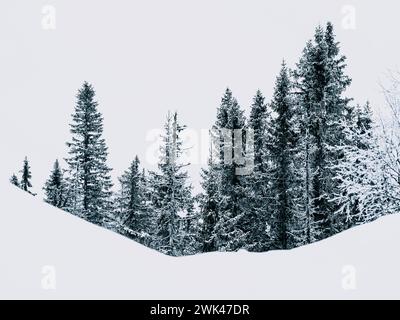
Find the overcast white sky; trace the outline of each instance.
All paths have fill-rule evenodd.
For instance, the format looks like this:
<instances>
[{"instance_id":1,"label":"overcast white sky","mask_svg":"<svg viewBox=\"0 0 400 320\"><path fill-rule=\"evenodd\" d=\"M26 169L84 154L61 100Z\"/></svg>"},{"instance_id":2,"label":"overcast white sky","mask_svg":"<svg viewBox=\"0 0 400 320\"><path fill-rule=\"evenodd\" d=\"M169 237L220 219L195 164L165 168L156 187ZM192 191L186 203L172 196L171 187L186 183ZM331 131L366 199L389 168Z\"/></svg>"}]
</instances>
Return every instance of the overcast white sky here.
<instances>
[{"instance_id":1,"label":"overcast white sky","mask_svg":"<svg viewBox=\"0 0 400 320\"><path fill-rule=\"evenodd\" d=\"M68 123L75 104L75 94L85 79L93 84L97 92L100 110L104 116L105 136L110 150L109 165L114 168L113 177L119 176L137 153L146 167L151 168L144 158L153 143L145 138L154 128L161 128L168 109L177 110L183 122L194 132L209 128L214 121L216 111L225 88L229 85L241 105L248 110L253 95L259 88L270 99L275 79L283 57L291 67L296 63L307 40L312 37L316 25L332 21L343 52L348 58L347 73L354 79L348 94L360 103L370 100L375 110L382 110L384 103L378 83L388 69L398 68L400 57L398 34L400 27L400 3L396 1L331 1L204 0L200 1L176 0L116 1L82 0L2 0L0 6L0 131L2 150L0 179L8 179L11 173L19 170L24 156L28 156L31 161L35 190L39 192L56 158L62 159L66 154L65 142L70 139ZM56 11L55 30L43 30L43 7L51 5ZM355 29L347 29L350 6L355 8ZM200 164L190 166L190 172L197 187Z\"/></svg>"}]
</instances>

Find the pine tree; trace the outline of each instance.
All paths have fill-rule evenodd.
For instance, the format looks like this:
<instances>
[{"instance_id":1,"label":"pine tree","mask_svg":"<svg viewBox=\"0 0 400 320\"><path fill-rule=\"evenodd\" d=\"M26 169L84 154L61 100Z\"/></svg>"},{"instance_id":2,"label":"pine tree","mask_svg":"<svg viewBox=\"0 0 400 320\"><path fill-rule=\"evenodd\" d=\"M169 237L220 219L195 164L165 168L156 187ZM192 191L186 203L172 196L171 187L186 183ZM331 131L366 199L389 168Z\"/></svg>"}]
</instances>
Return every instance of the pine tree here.
<instances>
[{"instance_id":1,"label":"pine tree","mask_svg":"<svg viewBox=\"0 0 400 320\"><path fill-rule=\"evenodd\" d=\"M179 228L181 236L181 240L179 243L179 251L183 255L191 255L196 254L200 252L204 252L204 244L202 234L202 222L201 213L195 210L190 210L186 216L180 218L180 224Z\"/></svg>"},{"instance_id":2,"label":"pine tree","mask_svg":"<svg viewBox=\"0 0 400 320\"><path fill-rule=\"evenodd\" d=\"M368 102L362 107L358 105L355 112L356 122L351 128L355 128L361 137L356 139L357 146L362 149L368 149L371 147L368 142L368 139L371 138L372 139L374 135L374 124L372 119L373 115L369 102ZM367 140L363 139L366 136ZM352 143L350 140L348 144Z\"/></svg>"},{"instance_id":3,"label":"pine tree","mask_svg":"<svg viewBox=\"0 0 400 320\"><path fill-rule=\"evenodd\" d=\"M13 174L10 179L10 183L17 187L20 187L19 181L16 175L14 174Z\"/></svg>"},{"instance_id":4,"label":"pine tree","mask_svg":"<svg viewBox=\"0 0 400 320\"><path fill-rule=\"evenodd\" d=\"M137 155L129 167L119 179L121 185L121 189L118 198L119 211L122 218L123 224L129 236L142 243L150 243L150 223L149 214L146 201L146 179L145 172L140 170L140 162Z\"/></svg>"},{"instance_id":5,"label":"pine tree","mask_svg":"<svg viewBox=\"0 0 400 320\"><path fill-rule=\"evenodd\" d=\"M310 243L314 240L315 236L312 229L314 212L312 204L312 154L313 150L312 145L312 136L310 133L310 126L314 112L311 106L310 99L311 85L303 80L306 78L310 78L310 69L308 66L312 65L311 59L313 47L312 41L308 41L303 51L303 54L297 66L298 69L294 71L297 114L299 122L299 130L302 137L298 142L299 147L302 151L302 155L300 159L300 163L303 164L303 168L300 168L299 173L302 174L303 182L303 205L305 218L304 225L304 243Z\"/></svg>"},{"instance_id":6,"label":"pine tree","mask_svg":"<svg viewBox=\"0 0 400 320\"><path fill-rule=\"evenodd\" d=\"M63 174L58 160L56 160L52 171L49 178L46 182L44 188L46 199L45 197L45 202L50 204L59 208L64 208L66 199L65 190L65 183L63 178Z\"/></svg>"},{"instance_id":7,"label":"pine tree","mask_svg":"<svg viewBox=\"0 0 400 320\"><path fill-rule=\"evenodd\" d=\"M217 120L215 126L221 131L220 150L218 162L219 180L220 184L219 191L219 219L215 227L217 250L235 251L245 246L249 232L248 227L246 213L247 200L246 193L246 176L237 174L243 165L239 159L244 159L243 141L242 136L245 128L245 119L241 108L229 89L227 89L219 107L217 113Z\"/></svg>"},{"instance_id":8,"label":"pine tree","mask_svg":"<svg viewBox=\"0 0 400 320\"><path fill-rule=\"evenodd\" d=\"M260 91L256 91L251 108L248 126L254 133L254 147L253 154L248 156L254 156L254 171L248 176L246 190L249 205L246 213L247 227L249 233L246 242L246 249L253 251L265 251L271 246L271 234L267 232L271 216L271 182L270 169L271 163L270 159L268 135L267 133L271 120L264 97Z\"/></svg>"},{"instance_id":9,"label":"pine tree","mask_svg":"<svg viewBox=\"0 0 400 320\"><path fill-rule=\"evenodd\" d=\"M187 165L181 163L182 147L181 133L186 127L179 124L176 111L173 115L168 114L165 126L165 133L163 137L163 143L160 148L161 156L158 168L158 172L151 172L150 187L153 193L152 198L153 208L157 213L156 240L154 246L162 252L175 256L183 254L182 249L183 236L181 233L181 217L190 213L193 209L193 200L191 194L191 186L187 184L188 175L184 168Z\"/></svg>"},{"instance_id":10,"label":"pine tree","mask_svg":"<svg viewBox=\"0 0 400 320\"><path fill-rule=\"evenodd\" d=\"M213 155L211 150L207 169L203 169L201 174L202 180L201 185L204 191L199 197L201 217L201 239L202 245L201 252L209 252L216 251L217 247L215 235L215 228L216 224L219 219L219 205L220 201L219 194L219 185L220 187L219 176L216 166L213 161Z\"/></svg>"},{"instance_id":11,"label":"pine tree","mask_svg":"<svg viewBox=\"0 0 400 320\"><path fill-rule=\"evenodd\" d=\"M296 166L298 158L298 147L297 143L299 138L296 123L295 105L293 96L292 85L285 62L283 62L280 73L276 81L274 95L270 106L276 115L271 121L270 136L270 143L271 155L273 160L272 179L272 191L275 197L273 208L274 215L271 222L273 230L273 239L275 243L274 248L287 249L295 246L297 242L295 231L297 227L295 223L301 221L303 218L299 211L300 207L299 198L300 177Z\"/></svg>"},{"instance_id":12,"label":"pine tree","mask_svg":"<svg viewBox=\"0 0 400 320\"><path fill-rule=\"evenodd\" d=\"M265 162L268 153L267 146L268 143L267 138L267 132L268 126L270 122L270 115L267 109L267 104L265 103L265 99L259 89L253 99L253 104L252 102L249 120L249 127L254 130L254 159L255 169L261 172L266 172L268 169L267 165Z\"/></svg>"},{"instance_id":13,"label":"pine tree","mask_svg":"<svg viewBox=\"0 0 400 320\"><path fill-rule=\"evenodd\" d=\"M32 194L30 190L29 190L32 186L31 181L32 175L30 169L29 163L27 157L25 157L23 164L23 168L21 171L22 175L21 179L20 184L21 189L27 192Z\"/></svg>"},{"instance_id":14,"label":"pine tree","mask_svg":"<svg viewBox=\"0 0 400 320\"><path fill-rule=\"evenodd\" d=\"M85 82L77 95L77 102L75 108L75 112L72 116L71 132L73 136L71 142L67 143L70 157L66 159L69 167L68 171L69 173L68 181L69 187L69 210L73 213L83 217L92 222L100 224L104 223L113 218L109 216L112 210L111 195L112 182L109 174L111 170L106 164L107 158L107 149L105 141L102 136L103 132L103 119L101 114L97 110L98 104L94 99L95 95L95 91L89 83Z\"/></svg>"},{"instance_id":15,"label":"pine tree","mask_svg":"<svg viewBox=\"0 0 400 320\"><path fill-rule=\"evenodd\" d=\"M305 184L308 189L305 196L309 213L319 225L319 231L316 238L323 238L334 233L334 221L331 213L335 211L330 198L337 186L331 178L336 174L331 170L341 159L343 155L337 151L337 147L344 141L342 124L344 119L349 99L342 97L343 92L349 85L351 81L344 73L345 63L345 57L339 54L339 46L334 37L332 24L328 23L325 31L320 26L316 29L314 41L308 43L296 70L297 86L299 97L299 104L303 114L302 128L305 133L303 142L307 159L305 172L306 180Z\"/></svg>"}]
</instances>

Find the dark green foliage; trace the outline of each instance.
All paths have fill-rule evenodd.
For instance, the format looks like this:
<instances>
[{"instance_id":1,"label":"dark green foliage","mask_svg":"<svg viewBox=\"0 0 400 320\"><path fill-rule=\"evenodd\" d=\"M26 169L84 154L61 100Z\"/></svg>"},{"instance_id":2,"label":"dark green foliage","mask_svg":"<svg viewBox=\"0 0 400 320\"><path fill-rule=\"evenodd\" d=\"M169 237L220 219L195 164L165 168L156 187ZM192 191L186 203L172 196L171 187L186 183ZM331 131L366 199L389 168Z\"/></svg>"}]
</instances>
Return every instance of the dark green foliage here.
<instances>
[{"instance_id":1,"label":"dark green foliage","mask_svg":"<svg viewBox=\"0 0 400 320\"><path fill-rule=\"evenodd\" d=\"M252 155L254 159L254 167L252 172L247 177L246 197L249 205L248 206L246 217L246 228L248 232L245 248L252 251L264 251L271 248L271 234L267 231L271 217L272 212L271 175L271 157L269 147L270 142L268 134L271 118L265 99L259 89L253 99L248 126L254 133L254 149Z\"/></svg>"},{"instance_id":2,"label":"dark green foliage","mask_svg":"<svg viewBox=\"0 0 400 320\"><path fill-rule=\"evenodd\" d=\"M52 171L48 180L46 181L44 189L45 193L45 202L50 204L59 208L63 208L66 204L66 189L62 171L59 164L59 160L56 160Z\"/></svg>"},{"instance_id":3,"label":"dark green foliage","mask_svg":"<svg viewBox=\"0 0 400 320\"><path fill-rule=\"evenodd\" d=\"M16 186L19 187L20 187L18 178L17 177L15 174L13 174L10 179L10 183L11 183Z\"/></svg>"},{"instance_id":4,"label":"dark green foliage","mask_svg":"<svg viewBox=\"0 0 400 320\"><path fill-rule=\"evenodd\" d=\"M23 164L23 168L21 171L22 176L21 179L20 184L20 188L25 191L31 193L30 190L30 189L32 186L31 181L32 175L30 169L29 163L27 157L25 157Z\"/></svg>"},{"instance_id":5,"label":"dark green foliage","mask_svg":"<svg viewBox=\"0 0 400 320\"><path fill-rule=\"evenodd\" d=\"M212 153L209 160L207 169L202 169L202 185L204 193L199 196L198 200L200 204L200 211L202 215L201 234L200 236L202 245L201 252L207 252L216 251L217 249L215 234L215 227L219 217L219 202L220 204L219 191L220 184L218 174L212 158Z\"/></svg>"},{"instance_id":6,"label":"dark green foliage","mask_svg":"<svg viewBox=\"0 0 400 320\"><path fill-rule=\"evenodd\" d=\"M238 155L244 156L242 146L238 142L234 143L235 139L235 130L240 130L240 134L244 134L245 124L245 119L242 110L229 89L227 89L222 99L221 104L217 112L217 120L215 126L221 131L220 147L220 151L217 170L219 175L218 180L220 184L219 191L219 217L215 229L216 243L218 250L236 251L245 245L247 235L249 231L246 227L246 204L247 200L246 195L246 177L238 174L238 170L243 166L237 158Z\"/></svg>"},{"instance_id":7,"label":"dark green foliage","mask_svg":"<svg viewBox=\"0 0 400 320\"><path fill-rule=\"evenodd\" d=\"M274 195L273 210L274 214L271 220L274 245L276 248L285 249L293 247L297 241L294 239L295 221L301 217L297 216L299 208L299 194L298 194L300 178L296 170L295 163L299 150L298 145L299 133L296 131L295 104L289 72L284 62L276 82L274 95L270 106L276 115L271 122L271 127L269 132L270 138L270 145L273 167L271 174L272 182L272 192Z\"/></svg>"},{"instance_id":8,"label":"dark green foliage","mask_svg":"<svg viewBox=\"0 0 400 320\"><path fill-rule=\"evenodd\" d=\"M94 100L95 92L91 85L85 82L82 87L78 92L75 112L72 116L72 122L70 126L72 135L72 141L66 144L69 148L69 156L66 160L69 166L68 171L69 175L68 180L68 202L69 200L68 210L93 222L101 224L105 218L106 213L112 211L111 194L112 183L109 173L112 170L106 165L108 151L103 136L103 116L97 111L98 103Z\"/></svg>"},{"instance_id":9,"label":"dark green foliage","mask_svg":"<svg viewBox=\"0 0 400 320\"><path fill-rule=\"evenodd\" d=\"M150 216L149 207L147 203L149 199L146 188L147 178L144 171L140 170L140 162L138 157L136 156L129 167L119 179L121 187L117 200L118 209L117 210L121 218L126 234L136 240L148 244L151 242L150 235L152 227Z\"/></svg>"},{"instance_id":10,"label":"dark green foliage","mask_svg":"<svg viewBox=\"0 0 400 320\"><path fill-rule=\"evenodd\" d=\"M345 63L345 57L340 55L338 42L335 42L332 25L328 23L326 29L318 27L315 33L314 41L307 44L295 73L297 81L298 101L302 118L302 127L306 140L302 142L307 153L306 171L307 179L306 183L309 193L305 196L309 198L310 211L319 226L318 238L323 238L334 233L334 223L332 214L335 210L330 198L336 186L332 179L335 174L331 168L343 156L334 149L344 141L342 125L346 115L349 99L341 97L351 81L344 73Z\"/></svg>"}]
</instances>

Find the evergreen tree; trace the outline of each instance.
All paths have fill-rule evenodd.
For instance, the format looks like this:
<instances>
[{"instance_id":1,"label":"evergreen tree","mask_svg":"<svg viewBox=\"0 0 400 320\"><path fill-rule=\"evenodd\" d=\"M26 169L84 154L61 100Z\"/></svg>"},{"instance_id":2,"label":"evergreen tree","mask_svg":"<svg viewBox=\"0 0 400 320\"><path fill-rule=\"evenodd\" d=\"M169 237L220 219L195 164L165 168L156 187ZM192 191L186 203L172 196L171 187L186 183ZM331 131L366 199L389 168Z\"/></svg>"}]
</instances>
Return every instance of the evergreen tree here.
<instances>
[{"instance_id":1,"label":"evergreen tree","mask_svg":"<svg viewBox=\"0 0 400 320\"><path fill-rule=\"evenodd\" d=\"M368 139L373 139L374 133L374 124L372 118L373 115L370 106L369 101L362 107L358 105L355 113L356 119L356 123L351 127L356 129L356 130L360 135L360 137L356 139L357 146L362 149L368 149L372 147L368 144ZM364 137L368 138L365 141ZM349 144L352 142L350 141L347 143ZM354 144L354 139L353 142Z\"/></svg>"},{"instance_id":2,"label":"evergreen tree","mask_svg":"<svg viewBox=\"0 0 400 320\"><path fill-rule=\"evenodd\" d=\"M73 136L71 142L67 143L69 150L69 158L66 159L69 167L68 171L69 173L68 181L69 187L69 206L68 208L71 212L97 224L107 223L112 217L109 216L112 210L111 195L112 182L109 174L111 170L106 164L107 158L107 149L105 141L102 136L103 132L103 119L101 114L97 110L98 104L94 99L95 95L95 91L89 83L85 82L77 95L77 102L75 108L75 112L72 116L71 132Z\"/></svg>"},{"instance_id":3,"label":"evergreen tree","mask_svg":"<svg viewBox=\"0 0 400 320\"><path fill-rule=\"evenodd\" d=\"M298 140L299 147L302 151L302 154L300 162L304 166L299 171L303 179L303 204L305 216L304 231L304 243L311 243L314 239L314 232L312 231L314 211L312 204L312 154L313 150L312 145L313 140L310 131L310 126L314 112L311 107L310 98L311 87L310 84L303 80L306 78L310 78L310 70L306 67L312 64L310 61L311 59L313 47L312 41L308 41L303 51L303 54L297 66L299 68L294 72L295 82L295 87L297 110L297 114L299 122L299 128L302 139Z\"/></svg>"},{"instance_id":4,"label":"evergreen tree","mask_svg":"<svg viewBox=\"0 0 400 320\"><path fill-rule=\"evenodd\" d=\"M219 250L234 251L244 247L246 243L249 232L246 214L247 199L246 194L246 176L238 174L243 165L239 159L244 159L243 141L243 137L245 126L245 119L242 111L239 105L229 89L227 89L219 107L217 113L217 120L215 125L221 132L220 148L218 170L220 186L219 189L219 219L215 228L216 243Z\"/></svg>"},{"instance_id":5,"label":"evergreen tree","mask_svg":"<svg viewBox=\"0 0 400 320\"><path fill-rule=\"evenodd\" d=\"M122 217L123 225L125 226L129 236L143 243L149 243L150 233L150 227L149 214L146 201L146 177L144 171L141 171L139 166L140 164L139 158L136 156L129 167L119 179L121 185L121 189L119 194L118 201L119 211Z\"/></svg>"},{"instance_id":6,"label":"evergreen tree","mask_svg":"<svg viewBox=\"0 0 400 320\"><path fill-rule=\"evenodd\" d=\"M255 169L263 173L269 170L265 161L267 158L268 152L268 148L267 134L268 126L270 122L270 115L267 109L267 104L265 103L265 99L259 89L253 99L253 104L252 102L249 120L249 127L254 130L254 161Z\"/></svg>"},{"instance_id":7,"label":"evergreen tree","mask_svg":"<svg viewBox=\"0 0 400 320\"><path fill-rule=\"evenodd\" d=\"M254 133L254 147L253 154L247 156L253 156L254 160L254 171L248 176L247 183L246 192L249 204L246 215L247 225L249 232L246 242L246 249L253 251L265 251L271 246L271 234L267 232L272 212L271 203L271 163L269 149L269 144L267 131L271 121L264 96L258 90L252 102L248 126Z\"/></svg>"},{"instance_id":8,"label":"evergreen tree","mask_svg":"<svg viewBox=\"0 0 400 320\"><path fill-rule=\"evenodd\" d=\"M180 224L179 228L181 236L181 240L179 243L180 247L179 250L182 255L191 255L196 254L200 252L204 252L204 244L202 234L202 228L201 213L197 211L193 210L194 211L189 211L187 215L179 219Z\"/></svg>"},{"instance_id":9,"label":"evergreen tree","mask_svg":"<svg viewBox=\"0 0 400 320\"><path fill-rule=\"evenodd\" d=\"M49 178L46 182L44 188L46 199L45 197L45 202L50 204L59 208L63 208L65 205L65 185L62 171L59 164L59 160L56 160L52 171Z\"/></svg>"},{"instance_id":10,"label":"evergreen tree","mask_svg":"<svg viewBox=\"0 0 400 320\"><path fill-rule=\"evenodd\" d=\"M186 128L178 123L177 113L172 114L168 114L165 126L165 133L163 137L163 143L160 148L161 156L158 167L160 171L151 173L151 189L153 193L152 198L153 208L157 214L156 239L155 247L164 253L176 256L182 254L182 246L183 236L181 233L181 216L185 216L193 210L193 200L191 194L191 186L187 183L188 177L187 172L183 170L186 165L179 162L182 154L182 146L181 133Z\"/></svg>"},{"instance_id":11,"label":"evergreen tree","mask_svg":"<svg viewBox=\"0 0 400 320\"><path fill-rule=\"evenodd\" d=\"M270 136L270 148L273 161L272 178L272 191L275 197L273 205L274 216L271 222L273 230L273 239L275 243L274 248L287 249L293 247L298 241L295 237L296 224L303 218L299 212L299 185L300 179L296 165L298 158L298 147L297 142L299 137L296 124L294 99L292 89L292 84L289 76L289 72L284 62L276 81L274 95L270 106L276 115L271 121Z\"/></svg>"},{"instance_id":12,"label":"evergreen tree","mask_svg":"<svg viewBox=\"0 0 400 320\"><path fill-rule=\"evenodd\" d=\"M339 54L339 46L334 37L332 24L328 23L325 31L320 27L316 28L314 43L309 42L304 51L296 72L297 86L302 117L302 128L305 133L303 142L307 159L305 172L306 180L306 195L307 209L319 226L319 231L316 238L323 238L334 233L334 223L332 214L335 210L330 199L337 185L332 179L335 174L332 169L341 159L343 155L337 151L338 146L344 141L342 124L344 119L349 99L341 97L351 81L344 73L345 63L345 57Z\"/></svg>"},{"instance_id":13,"label":"evergreen tree","mask_svg":"<svg viewBox=\"0 0 400 320\"><path fill-rule=\"evenodd\" d=\"M143 206L143 214L142 218L143 222L143 228L142 233L143 243L150 247L153 242L155 237L156 223L156 215L152 209L152 195L150 185L150 180L148 175L145 169L143 167L140 177L139 185L140 187Z\"/></svg>"},{"instance_id":14,"label":"evergreen tree","mask_svg":"<svg viewBox=\"0 0 400 320\"><path fill-rule=\"evenodd\" d=\"M13 174L10 179L10 183L11 183L16 186L19 187L20 187L19 181L16 175L14 174Z\"/></svg>"},{"instance_id":15,"label":"evergreen tree","mask_svg":"<svg viewBox=\"0 0 400 320\"><path fill-rule=\"evenodd\" d=\"M207 252L216 251L217 247L215 235L215 227L219 217L219 202L220 204L219 191L220 183L217 168L213 161L213 155L211 150L207 169L203 169L201 174L202 180L201 185L204 191L204 193L199 196L200 210L202 215L201 220L202 220L201 227L201 239L202 245L201 252Z\"/></svg>"},{"instance_id":16,"label":"evergreen tree","mask_svg":"<svg viewBox=\"0 0 400 320\"><path fill-rule=\"evenodd\" d=\"M20 183L20 188L25 191L29 193L31 193L31 191L29 190L32 186L31 181L32 175L30 169L29 163L27 157L25 157L23 164L23 168L21 171L22 175Z\"/></svg>"}]
</instances>

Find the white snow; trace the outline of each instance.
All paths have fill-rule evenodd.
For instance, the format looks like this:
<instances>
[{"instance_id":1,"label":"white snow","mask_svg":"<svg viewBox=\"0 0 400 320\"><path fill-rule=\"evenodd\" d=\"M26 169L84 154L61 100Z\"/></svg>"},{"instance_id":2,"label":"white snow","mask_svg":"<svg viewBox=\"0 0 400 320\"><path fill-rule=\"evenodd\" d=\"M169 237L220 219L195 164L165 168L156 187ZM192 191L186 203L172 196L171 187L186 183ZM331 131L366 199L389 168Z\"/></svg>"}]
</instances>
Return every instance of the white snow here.
<instances>
[{"instance_id":1,"label":"white snow","mask_svg":"<svg viewBox=\"0 0 400 320\"><path fill-rule=\"evenodd\" d=\"M400 298L400 231L400 215L387 216L367 225L357 227L319 243L284 252L250 253L243 251L236 253L213 253L181 258L168 257L112 232L96 226L42 203L41 199L33 197L9 185L1 185L0 238L0 298L30 298L45 299L74 298L169 299L257 299L280 298L340 298L344 299L363 298ZM55 271L55 289L43 289L42 284L51 271ZM349 274L355 271L355 281L348 286Z\"/></svg>"}]
</instances>

